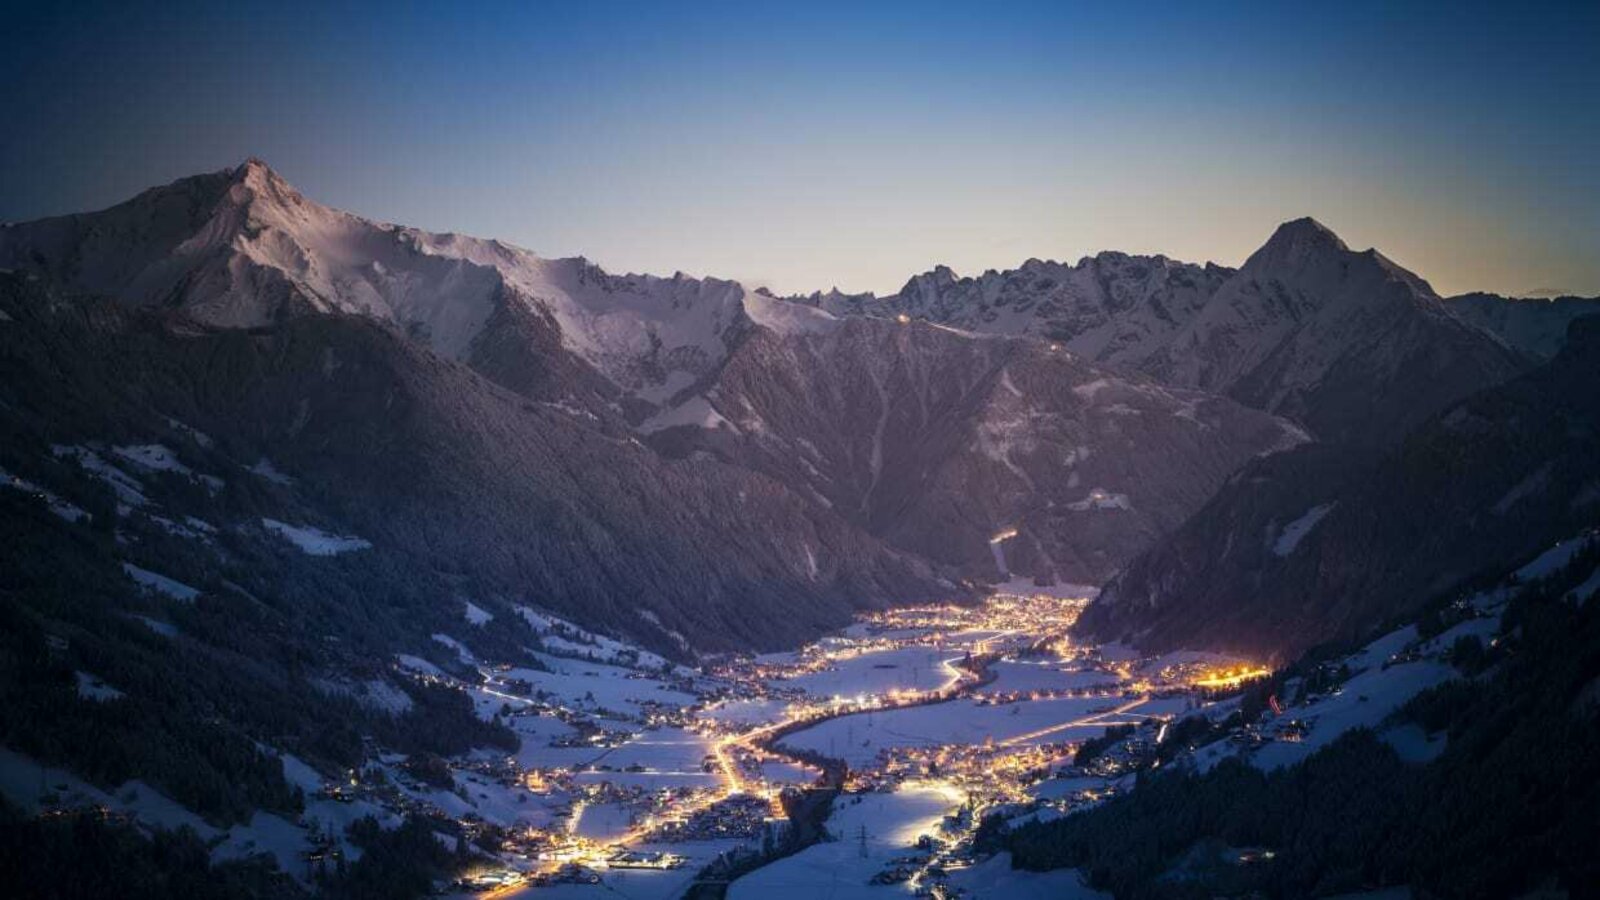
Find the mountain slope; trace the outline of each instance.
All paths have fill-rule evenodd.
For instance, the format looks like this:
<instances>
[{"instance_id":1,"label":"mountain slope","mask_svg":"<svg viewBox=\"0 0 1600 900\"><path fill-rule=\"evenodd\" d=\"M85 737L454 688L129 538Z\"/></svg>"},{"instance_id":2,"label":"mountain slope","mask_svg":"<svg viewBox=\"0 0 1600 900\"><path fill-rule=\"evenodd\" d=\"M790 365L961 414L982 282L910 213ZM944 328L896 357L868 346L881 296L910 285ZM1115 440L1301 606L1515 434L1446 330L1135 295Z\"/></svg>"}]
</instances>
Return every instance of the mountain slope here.
<instances>
[{"instance_id":1,"label":"mountain slope","mask_svg":"<svg viewBox=\"0 0 1600 900\"><path fill-rule=\"evenodd\" d=\"M960 279L943 266L913 279L893 296L821 294L800 300L842 314L905 315L976 332L1037 335L1105 364L1148 374L1165 384L1213 391L1304 424L1318 440L1349 445L1366 452L1392 445L1417 423L1451 401L1516 375L1531 363L1523 355L1450 314L1426 282L1372 250L1356 253L1314 219L1285 223L1239 270L1108 253L1068 266L1031 260L1016 270Z\"/></svg>"},{"instance_id":2,"label":"mountain slope","mask_svg":"<svg viewBox=\"0 0 1600 900\"><path fill-rule=\"evenodd\" d=\"M1504 385L1480 392L1436 415L1372 468L1352 467L1326 447L1306 447L1247 467L1184 527L1113 579L1078 624L1082 634L1103 638L1128 638L1153 649L1195 645L1281 658L1326 639L1353 636L1418 606L1480 572L1502 568L1600 520L1600 318L1575 320L1565 347L1552 362Z\"/></svg>"},{"instance_id":3,"label":"mountain slope","mask_svg":"<svg viewBox=\"0 0 1600 900\"><path fill-rule=\"evenodd\" d=\"M909 280L897 294L882 298L871 295L819 294L796 299L839 315L867 314L882 317L907 316L973 332L1032 336L1049 340L1089 360L1129 368L1138 368L1192 319L1234 270L1213 265L1197 266L1167 259L1105 252L1074 265L1031 259L1015 270L986 272L976 278L960 278L943 265Z\"/></svg>"},{"instance_id":4,"label":"mountain slope","mask_svg":"<svg viewBox=\"0 0 1600 900\"><path fill-rule=\"evenodd\" d=\"M316 502L329 527L461 581L481 602L527 602L593 625L635 635L657 649L681 653L669 631L691 636L697 649L780 646L841 624L860 604L962 594L960 588L770 479L711 461L666 460L576 408L526 400L366 317L337 314L298 316L252 331L204 327L181 315L42 295L21 276L6 276L5 319L0 325L4 417L11 433L38 449L21 463L42 465L50 445L151 444L171 431L167 416L206 434L233 469L218 472L222 492L265 476L242 474L264 459ZM259 529L259 521L213 522L215 527Z\"/></svg>"},{"instance_id":5,"label":"mountain slope","mask_svg":"<svg viewBox=\"0 0 1600 900\"><path fill-rule=\"evenodd\" d=\"M583 259L548 260L503 243L373 222L309 201L262 162L252 159L235 169L182 179L104 211L0 227L0 266L44 274L71 290L114 297L134 305L179 308L203 323L226 327L259 327L305 311L358 313L395 324L448 358L469 360L502 329L542 330L625 392L638 392L652 403L707 372L726 352L724 336L743 322L741 286L727 281L608 275Z\"/></svg>"},{"instance_id":6,"label":"mountain slope","mask_svg":"<svg viewBox=\"0 0 1600 900\"><path fill-rule=\"evenodd\" d=\"M804 515L870 533L898 549L959 565L970 576L989 579L1016 574L1095 581L1184 520L1233 468L1254 455L1304 438L1296 430L1222 400L1098 371L1028 327L1005 339L857 315L842 321L819 306L790 302L714 279L610 275L583 260L548 260L502 243L376 223L311 202L263 164L253 159L236 169L180 180L105 211L0 227L0 267L12 266L74 291L113 297L128 307L175 315L218 329L283 328L312 345L332 337L301 319L358 317L382 323L429 351L408 363L407 372L435 358L457 362L534 403L562 426L549 433L626 444L640 437L700 474L673 488L690 498L715 495L694 478L779 483L811 505ZM1145 359L1230 273L1105 253L1073 271L1040 263L1028 289L1053 280L1057 292L1035 310L1094 328L1095 357ZM536 475L564 496L584 497L590 480L656 480L656 467L631 464L578 477L575 465L551 464ZM831 577L814 540L795 539L781 552L799 555L804 580ZM1140 309L1164 323L1148 341L1105 310ZM524 450L507 443L502 449L532 458L586 458L582 444ZM725 435L714 428L724 407L738 420ZM990 538L1010 529L1018 535L991 548ZM368 413L353 406L344 413L355 423Z\"/></svg>"},{"instance_id":7,"label":"mountain slope","mask_svg":"<svg viewBox=\"0 0 1600 900\"><path fill-rule=\"evenodd\" d=\"M1148 367L1160 379L1221 391L1247 404L1285 415L1307 425L1320 441L1370 447L1389 446L1437 409L1474 391L1503 381L1521 370L1526 362L1484 334L1452 318L1427 283L1373 251L1352 252L1330 231L1309 218L1283 224Z\"/></svg>"},{"instance_id":8,"label":"mountain slope","mask_svg":"<svg viewBox=\"0 0 1600 900\"><path fill-rule=\"evenodd\" d=\"M1510 346L1534 358L1547 361L1555 356L1566 339L1568 326L1574 319L1590 315L1600 315L1600 297L1511 298L1485 293L1473 293L1450 298L1445 302L1448 310L1462 319L1496 335Z\"/></svg>"},{"instance_id":9,"label":"mountain slope","mask_svg":"<svg viewBox=\"0 0 1600 900\"><path fill-rule=\"evenodd\" d=\"M958 566L969 577L995 580L1016 573L1076 583L1097 582L1196 510L1232 470L1255 455L1303 441L1305 436L1287 423L1202 392L1164 388L1143 378L1117 376L1039 340L970 336L937 326L857 316L836 320L812 310L805 327L763 326L742 343L708 387L665 415L647 422L651 443L671 455L713 457L772 476L897 547Z\"/></svg>"}]
</instances>

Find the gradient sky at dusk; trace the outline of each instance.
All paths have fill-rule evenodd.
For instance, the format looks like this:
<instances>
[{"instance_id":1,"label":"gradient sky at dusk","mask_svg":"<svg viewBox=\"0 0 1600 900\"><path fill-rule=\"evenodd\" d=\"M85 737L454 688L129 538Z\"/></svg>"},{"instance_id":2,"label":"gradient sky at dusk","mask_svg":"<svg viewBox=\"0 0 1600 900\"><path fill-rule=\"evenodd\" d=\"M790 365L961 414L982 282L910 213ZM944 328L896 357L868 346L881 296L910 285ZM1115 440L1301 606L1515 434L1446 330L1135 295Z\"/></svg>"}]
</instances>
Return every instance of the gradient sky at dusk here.
<instances>
[{"instance_id":1,"label":"gradient sky at dusk","mask_svg":"<svg viewBox=\"0 0 1600 900\"><path fill-rule=\"evenodd\" d=\"M1283 220L1312 214L1359 249L1374 245L1445 292L1600 291L1600 3L1473 5L1342 4L1227 5L822 3L603 4L578 1L399 10L390 4L51 4L7 13L0 64L0 221L105 207L152 185L260 156L314 199L377 219L504 239L547 255L586 255L612 270L714 274L794 292L830 288L889 291L938 262L964 273L1114 249L1237 265Z\"/></svg>"}]
</instances>

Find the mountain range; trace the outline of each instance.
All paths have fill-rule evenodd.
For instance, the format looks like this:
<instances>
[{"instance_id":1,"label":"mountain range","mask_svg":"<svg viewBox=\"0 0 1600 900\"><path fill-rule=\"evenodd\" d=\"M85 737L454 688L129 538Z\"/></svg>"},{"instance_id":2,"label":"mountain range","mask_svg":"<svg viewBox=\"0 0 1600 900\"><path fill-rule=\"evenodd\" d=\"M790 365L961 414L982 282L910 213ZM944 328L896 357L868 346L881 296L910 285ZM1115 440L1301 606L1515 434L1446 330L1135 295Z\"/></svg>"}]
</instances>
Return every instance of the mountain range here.
<instances>
[{"instance_id":1,"label":"mountain range","mask_svg":"<svg viewBox=\"0 0 1600 900\"><path fill-rule=\"evenodd\" d=\"M782 297L714 278L609 274L585 259L549 259L504 243L370 221L308 200L261 161L176 181L106 210L0 227L6 386L0 414L19 437L0 463L39 482L58 447L164 446L188 469L275 493L329 532L358 534L373 554L427 567L486 609L531 604L674 654L793 644L878 603L967 596L1007 578L1113 586L1090 627L1165 642L1169 597L1138 586L1192 578L1184 563L1209 542L1327 504L1327 535L1360 502L1384 508L1393 498L1332 499L1364 472L1385 473L1455 404L1570 362L1557 336L1589 303L1440 298L1425 281L1372 250L1356 252L1310 218L1284 224L1238 269L1106 252L1073 265L1031 260L1015 270L962 279L943 266L911 279L898 294ZM1238 646L1268 653L1357 626L1382 612L1378 600L1351 611L1311 602L1287 624L1230 630ZM1232 622L1242 586L1216 580L1192 616ZM1274 473L1291 473L1298 486L1272 502L1260 499ZM242 533L260 529L243 520L214 523ZM1231 643L1222 633L1195 628L1205 642ZM262 464L285 480L263 484Z\"/></svg>"}]
</instances>

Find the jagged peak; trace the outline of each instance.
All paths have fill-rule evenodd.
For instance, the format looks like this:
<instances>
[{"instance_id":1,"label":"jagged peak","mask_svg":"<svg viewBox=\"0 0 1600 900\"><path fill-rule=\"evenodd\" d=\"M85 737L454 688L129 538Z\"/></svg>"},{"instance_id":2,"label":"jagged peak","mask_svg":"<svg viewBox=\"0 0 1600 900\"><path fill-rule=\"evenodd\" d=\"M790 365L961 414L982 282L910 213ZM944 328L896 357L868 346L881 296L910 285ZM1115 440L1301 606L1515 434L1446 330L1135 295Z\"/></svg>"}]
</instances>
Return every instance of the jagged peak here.
<instances>
[{"instance_id":1,"label":"jagged peak","mask_svg":"<svg viewBox=\"0 0 1600 900\"><path fill-rule=\"evenodd\" d=\"M911 295L928 290L936 291L944 287L957 283L960 279L951 268L940 263L927 272L913 276L909 279L899 292L901 296Z\"/></svg>"},{"instance_id":2,"label":"jagged peak","mask_svg":"<svg viewBox=\"0 0 1600 900\"><path fill-rule=\"evenodd\" d=\"M256 197L267 196L282 200L303 201L303 196L280 175L259 157L251 156L232 170L230 180L233 186L246 188ZM244 200L249 198L239 196L237 192L231 192L236 200Z\"/></svg>"},{"instance_id":3,"label":"jagged peak","mask_svg":"<svg viewBox=\"0 0 1600 900\"><path fill-rule=\"evenodd\" d=\"M242 175L246 173L253 172L275 174L271 168L262 158L253 155L248 157L238 166L235 169L236 174Z\"/></svg>"}]
</instances>

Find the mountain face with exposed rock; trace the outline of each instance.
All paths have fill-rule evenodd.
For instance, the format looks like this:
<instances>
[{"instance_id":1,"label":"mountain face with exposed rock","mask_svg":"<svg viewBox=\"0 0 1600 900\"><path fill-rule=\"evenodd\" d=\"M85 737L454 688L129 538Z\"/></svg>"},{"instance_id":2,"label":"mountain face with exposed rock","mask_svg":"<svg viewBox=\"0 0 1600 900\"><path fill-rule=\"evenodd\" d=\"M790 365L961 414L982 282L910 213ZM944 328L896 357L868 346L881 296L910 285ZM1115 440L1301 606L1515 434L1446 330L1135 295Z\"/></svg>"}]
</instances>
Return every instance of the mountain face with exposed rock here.
<instances>
[{"instance_id":1,"label":"mountain face with exposed rock","mask_svg":"<svg viewBox=\"0 0 1600 900\"><path fill-rule=\"evenodd\" d=\"M1557 354L1564 344L1572 321L1587 316L1600 315L1600 297L1580 297L1574 296L1515 298L1485 293L1473 293L1450 298L1447 302L1448 309L1460 318L1498 336L1509 346L1540 360L1549 360Z\"/></svg>"},{"instance_id":2,"label":"mountain face with exposed rock","mask_svg":"<svg viewBox=\"0 0 1600 900\"><path fill-rule=\"evenodd\" d=\"M1253 457L1307 440L1302 431L1287 423L1212 394L1163 386L1137 375L1118 375L1041 341L1006 337L974 337L925 323L850 316L789 334L763 329L741 344L711 384L664 418L653 422L649 441L668 455L714 458L776 478L896 547L951 565L973 579L1003 578L1015 573L1074 584L1096 584L1199 508L1230 472Z\"/></svg>"},{"instance_id":3,"label":"mountain face with exposed rock","mask_svg":"<svg viewBox=\"0 0 1600 900\"><path fill-rule=\"evenodd\" d=\"M1165 385L1204 389L1297 421L1317 440L1369 449L1386 447L1441 406L1522 372L1532 361L1482 329L1449 314L1445 304L1425 281L1372 250L1354 252L1324 226L1309 218L1286 223L1237 270L1110 253L1085 259L1075 266L1030 261L1018 270L960 279L943 266L909 281L899 294L883 298L830 294L798 299L836 312L909 316L975 332L1036 335L1096 361L1149 375Z\"/></svg>"},{"instance_id":4,"label":"mountain face with exposed rock","mask_svg":"<svg viewBox=\"0 0 1600 900\"><path fill-rule=\"evenodd\" d=\"M1548 331L1587 306L1509 307L1483 299L1441 300L1423 280L1372 250L1356 253L1313 219L1286 223L1238 269L1115 253L964 278L939 266L888 297L832 293L785 299L713 277L614 275L583 259L551 259L499 242L375 222L310 201L259 160L178 181L106 210L0 227L0 260L19 298L6 328L14 346L12 417L42 447L91 443L117 424L154 442L171 416L217 434L241 468L269 458L308 492L326 525L471 582L483 603L527 601L668 651L784 645L839 623L864 604L966 594L1001 579L1112 585L1090 625L1162 643L1174 589L1190 592L1210 622L1253 608L1238 595L1344 525L1355 492L1441 410L1512 379L1555 351ZM1367 615L1308 612L1243 644L1297 643ZM1215 644L1224 636L1199 626L1185 633ZM47 405L74 411L51 424Z\"/></svg>"},{"instance_id":5,"label":"mountain face with exposed rock","mask_svg":"<svg viewBox=\"0 0 1600 900\"><path fill-rule=\"evenodd\" d=\"M182 179L104 211L0 227L0 266L44 274L68 290L112 297L135 307L175 309L206 325L236 328L260 327L305 313L358 314L390 323L446 358L507 366L507 378L517 378L515 366L498 345L510 341L561 349L604 379L584 381L584 390L612 401L628 396L657 401L705 374L726 354L731 335L746 323L739 284L711 279L612 276L582 258L550 260L497 241L377 223L309 201L260 160L250 160L236 169Z\"/></svg>"},{"instance_id":6,"label":"mountain face with exposed rock","mask_svg":"<svg viewBox=\"0 0 1600 900\"><path fill-rule=\"evenodd\" d=\"M1089 360L1136 370L1177 335L1235 270L1210 264L1202 266L1173 261L1162 256L1144 257L1106 251L1074 265L1031 259L1014 271L989 271L975 278L961 278L944 265L910 279L897 294L884 297L830 293L795 299L840 315L908 316L972 332L1031 336L1051 341Z\"/></svg>"},{"instance_id":7,"label":"mountain face with exposed rock","mask_svg":"<svg viewBox=\"0 0 1600 900\"><path fill-rule=\"evenodd\" d=\"M170 416L211 434L240 468L268 460L308 494L326 527L471 581L474 603L528 602L669 651L781 645L841 624L854 609L899 600L966 595L976 583L1021 576L1092 584L1185 520L1244 461L1306 440L1301 428L1205 391L1165 386L1134 370L1118 371L1031 333L991 335L867 315L843 315L708 278L613 275L582 259L551 260L503 243L377 223L311 201L254 159L234 169L179 180L107 210L0 227L0 267L17 271L17 294L51 298L21 303L7 328L16 349L12 384L38 446L92 444L121 422L128 441L161 442ZM1172 266L1171 285L1193 277L1203 293L1223 270ZM40 403L73 410L52 424ZM24 347L51 347L53 363Z\"/></svg>"}]
</instances>

